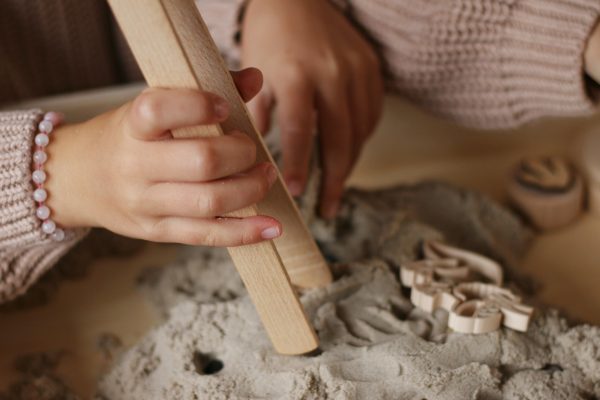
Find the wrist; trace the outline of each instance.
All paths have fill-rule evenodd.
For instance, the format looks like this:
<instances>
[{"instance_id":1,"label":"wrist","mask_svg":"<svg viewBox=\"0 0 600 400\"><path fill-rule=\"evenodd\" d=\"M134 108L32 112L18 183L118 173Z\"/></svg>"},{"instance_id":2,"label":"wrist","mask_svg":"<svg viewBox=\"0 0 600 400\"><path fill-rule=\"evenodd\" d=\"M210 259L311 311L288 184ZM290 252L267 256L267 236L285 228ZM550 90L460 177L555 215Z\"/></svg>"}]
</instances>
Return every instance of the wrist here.
<instances>
[{"instance_id":1,"label":"wrist","mask_svg":"<svg viewBox=\"0 0 600 400\"><path fill-rule=\"evenodd\" d=\"M65 228L77 228L94 226L93 222L88 219L83 211L82 205L86 202L84 195L85 191L81 184L81 175L85 173L85 168L80 163L80 155L91 149L87 147L82 143L81 125L65 125L57 128L53 133L53 140L47 149L48 159L45 166L48 177L46 184L49 195L46 202L52 213L52 218L56 223Z\"/></svg>"},{"instance_id":2,"label":"wrist","mask_svg":"<svg viewBox=\"0 0 600 400\"><path fill-rule=\"evenodd\" d=\"M600 83L600 23L597 23L590 36L588 39L584 53L584 62L585 72L595 81Z\"/></svg>"}]
</instances>

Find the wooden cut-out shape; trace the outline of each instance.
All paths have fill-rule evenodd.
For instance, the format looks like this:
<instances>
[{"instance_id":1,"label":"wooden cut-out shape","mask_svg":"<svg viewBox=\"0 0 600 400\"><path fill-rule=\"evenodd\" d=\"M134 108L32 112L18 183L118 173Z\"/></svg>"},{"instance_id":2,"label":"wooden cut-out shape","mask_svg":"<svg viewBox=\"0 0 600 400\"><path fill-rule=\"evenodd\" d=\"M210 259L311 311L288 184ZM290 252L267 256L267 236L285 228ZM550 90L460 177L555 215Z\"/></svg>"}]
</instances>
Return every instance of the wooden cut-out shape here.
<instances>
[{"instance_id":1,"label":"wooden cut-out shape","mask_svg":"<svg viewBox=\"0 0 600 400\"><path fill-rule=\"evenodd\" d=\"M405 263L400 268L401 283L405 286L410 287L415 283L422 283L430 281L446 281L455 283L467 281L484 279L501 286L503 282L503 270L497 262L481 255L436 241L425 241L422 246L424 259Z\"/></svg>"},{"instance_id":2,"label":"wooden cut-out shape","mask_svg":"<svg viewBox=\"0 0 600 400\"><path fill-rule=\"evenodd\" d=\"M487 257L465 250L456 248L437 241L427 241L423 243L423 259L403 264L400 269L400 277L402 285L411 288L411 302L416 307L431 314L437 309L443 309L449 312L448 326L457 332L478 334L494 331L502 325L518 331L526 331L533 311L531 307L521 304L521 299L509 290L499 286L503 281L503 272L500 265ZM479 279L486 279L492 283L484 283Z\"/></svg>"},{"instance_id":3,"label":"wooden cut-out shape","mask_svg":"<svg viewBox=\"0 0 600 400\"><path fill-rule=\"evenodd\" d=\"M217 93L227 100L231 109L230 118L218 125L193 127L178 129L172 132L175 138L188 137L217 136L235 130L247 133L257 146L257 162L273 161L251 119L219 52L204 23L193 0L109 0L112 9L149 85L155 87L202 89ZM293 287L291 281L299 288L308 288L327 285L332 279L329 269L303 221L280 176L265 200L259 204L228 215L234 217L252 216L260 213L270 215L281 221L284 233L279 239L252 245L229 248L229 252L276 350L284 354L305 354L318 348L318 340Z\"/></svg>"},{"instance_id":4,"label":"wooden cut-out shape","mask_svg":"<svg viewBox=\"0 0 600 400\"><path fill-rule=\"evenodd\" d=\"M527 331L533 312L533 308L522 304L520 297L514 294L510 290L494 285L475 282L457 284L452 291L458 303L451 309L448 322L448 326L456 332L477 334L491 332L503 325L514 330L523 332Z\"/></svg>"},{"instance_id":5,"label":"wooden cut-out shape","mask_svg":"<svg viewBox=\"0 0 600 400\"><path fill-rule=\"evenodd\" d=\"M412 287L417 284L427 283L434 281L450 281L455 282L467 280L470 275L469 267L460 264L459 260L453 259L448 259L430 260L426 259L406 263L401 266L400 273L401 283L407 287Z\"/></svg>"},{"instance_id":6,"label":"wooden cut-out shape","mask_svg":"<svg viewBox=\"0 0 600 400\"><path fill-rule=\"evenodd\" d=\"M584 183L582 178L573 165L564 158L556 157L539 157L525 159L518 164L511 177L508 188L509 199L529 220L537 228L543 230L553 229L565 226L574 221L581 213L583 209Z\"/></svg>"},{"instance_id":7,"label":"wooden cut-out shape","mask_svg":"<svg viewBox=\"0 0 600 400\"><path fill-rule=\"evenodd\" d=\"M449 312L457 305L459 301L452 293L453 284L449 283L430 281L431 282L417 283L412 286L411 295L411 303L425 312L432 313L437 309L442 308Z\"/></svg>"}]
</instances>

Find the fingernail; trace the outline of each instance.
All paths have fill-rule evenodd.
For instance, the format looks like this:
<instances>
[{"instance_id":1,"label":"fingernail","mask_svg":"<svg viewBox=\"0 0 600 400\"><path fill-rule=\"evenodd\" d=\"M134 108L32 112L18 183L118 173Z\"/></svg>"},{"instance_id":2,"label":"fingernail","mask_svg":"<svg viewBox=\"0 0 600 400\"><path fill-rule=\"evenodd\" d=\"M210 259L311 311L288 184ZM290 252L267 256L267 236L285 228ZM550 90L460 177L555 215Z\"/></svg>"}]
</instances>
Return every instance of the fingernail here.
<instances>
[{"instance_id":1,"label":"fingernail","mask_svg":"<svg viewBox=\"0 0 600 400\"><path fill-rule=\"evenodd\" d=\"M218 119L223 119L227 117L229 113L229 106L227 102L222 98L218 96L215 96L214 103L213 103L215 115L216 115Z\"/></svg>"},{"instance_id":2,"label":"fingernail","mask_svg":"<svg viewBox=\"0 0 600 400\"><path fill-rule=\"evenodd\" d=\"M296 180L291 180L287 182L287 186L290 193L293 197L297 197L303 194L303 186L300 181Z\"/></svg>"},{"instance_id":3,"label":"fingernail","mask_svg":"<svg viewBox=\"0 0 600 400\"><path fill-rule=\"evenodd\" d=\"M271 227L266 229L261 232L261 236L263 239L267 239L267 240L276 238L280 236L281 234L280 229L277 227Z\"/></svg>"},{"instance_id":4,"label":"fingernail","mask_svg":"<svg viewBox=\"0 0 600 400\"><path fill-rule=\"evenodd\" d=\"M269 185L273 185L277 179L278 178L278 174L276 168L271 164L267 164L267 167L266 172Z\"/></svg>"}]
</instances>

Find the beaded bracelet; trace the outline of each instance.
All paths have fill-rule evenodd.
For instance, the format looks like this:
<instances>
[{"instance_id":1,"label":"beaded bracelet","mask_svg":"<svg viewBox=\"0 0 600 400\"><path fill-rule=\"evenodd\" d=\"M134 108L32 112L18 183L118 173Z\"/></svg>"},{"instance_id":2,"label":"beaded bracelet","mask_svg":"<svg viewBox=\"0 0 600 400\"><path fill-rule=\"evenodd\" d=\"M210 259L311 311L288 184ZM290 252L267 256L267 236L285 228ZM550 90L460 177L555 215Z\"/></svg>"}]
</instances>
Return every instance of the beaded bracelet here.
<instances>
[{"instance_id":1,"label":"beaded bracelet","mask_svg":"<svg viewBox=\"0 0 600 400\"><path fill-rule=\"evenodd\" d=\"M50 134L56 126L58 126L63 120L63 116L55 112L49 112L44 115L43 119L38 126L39 133L37 133L34 140L36 147L33 156L33 160L35 168L32 174L32 179L36 187L33 193L33 199L37 204L36 215L42 222L42 231L54 240L59 242L65 239L65 231L57 227L55 222L50 218L51 210L44 204L49 195L44 188L44 184L47 180L47 176L44 170L44 165L48 158L45 148L48 146L50 139Z\"/></svg>"}]
</instances>

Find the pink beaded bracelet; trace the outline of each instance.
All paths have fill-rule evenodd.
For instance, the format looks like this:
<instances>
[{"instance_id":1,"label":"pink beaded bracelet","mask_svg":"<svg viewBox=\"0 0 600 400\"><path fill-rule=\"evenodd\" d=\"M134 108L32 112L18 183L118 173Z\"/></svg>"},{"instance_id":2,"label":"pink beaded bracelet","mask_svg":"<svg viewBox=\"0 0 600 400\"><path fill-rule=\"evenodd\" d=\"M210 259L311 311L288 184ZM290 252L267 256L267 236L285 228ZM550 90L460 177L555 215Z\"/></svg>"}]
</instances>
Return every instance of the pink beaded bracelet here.
<instances>
[{"instance_id":1,"label":"pink beaded bracelet","mask_svg":"<svg viewBox=\"0 0 600 400\"><path fill-rule=\"evenodd\" d=\"M50 217L51 211L45 204L48 194L44 188L44 184L47 180L47 176L44 170L44 165L48 158L45 148L48 146L50 139L50 134L56 126L57 126L63 121L63 117L60 113L52 112L47 112L38 126L39 133L36 134L34 141L36 146L33 156L33 160L35 168L32 174L32 179L36 187L33 193L33 198L37 204L36 215L42 222L42 231L56 241L61 242L65 237L65 233L63 229L58 228L56 224Z\"/></svg>"}]
</instances>

